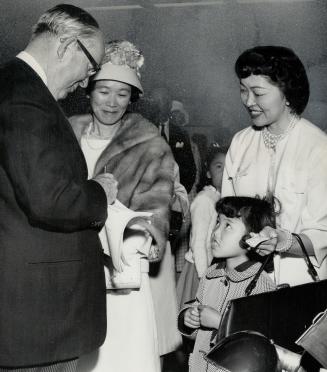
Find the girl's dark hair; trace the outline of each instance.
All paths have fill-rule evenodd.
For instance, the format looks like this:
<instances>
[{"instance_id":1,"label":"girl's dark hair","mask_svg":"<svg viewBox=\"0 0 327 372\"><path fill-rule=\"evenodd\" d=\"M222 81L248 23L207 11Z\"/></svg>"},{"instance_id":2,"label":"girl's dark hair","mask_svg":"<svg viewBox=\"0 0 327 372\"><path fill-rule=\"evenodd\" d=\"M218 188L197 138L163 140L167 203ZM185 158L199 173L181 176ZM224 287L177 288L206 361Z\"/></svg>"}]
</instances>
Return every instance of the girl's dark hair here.
<instances>
[{"instance_id":1,"label":"girl's dark hair","mask_svg":"<svg viewBox=\"0 0 327 372\"><path fill-rule=\"evenodd\" d=\"M258 233L266 226L271 226L272 228L276 228L276 217L281 209L280 203L276 197L270 201L258 197L234 196L229 196L221 199L217 202L216 207L218 214L223 214L227 217L232 218L241 218L246 228L246 235L251 232ZM265 271L270 272L274 271L272 256L260 256L254 249L250 249L247 253L247 255L251 261L257 261L262 263ZM243 239L239 243L241 248L247 249L249 247Z\"/></svg>"},{"instance_id":2,"label":"girl's dark hair","mask_svg":"<svg viewBox=\"0 0 327 372\"><path fill-rule=\"evenodd\" d=\"M130 85L131 87L131 96L130 101L133 103L139 100L141 92L135 87ZM95 88L96 82L101 80L95 80L95 81L90 79L88 85L85 90L87 95L90 95L91 93Z\"/></svg>"},{"instance_id":3,"label":"girl's dark hair","mask_svg":"<svg viewBox=\"0 0 327 372\"><path fill-rule=\"evenodd\" d=\"M203 168L201 172L200 178L199 182L197 186L197 192L201 191L202 190L204 186L211 184L211 180L207 177L207 172L212 162L215 158L217 154L222 154L226 155L228 150L228 146L219 146L218 144L214 143L209 146L207 151Z\"/></svg>"},{"instance_id":4,"label":"girl's dark hair","mask_svg":"<svg viewBox=\"0 0 327 372\"><path fill-rule=\"evenodd\" d=\"M266 226L276 227L276 220L275 203L268 202L267 200L256 197L234 196L229 196L221 199L217 202L216 207L218 214L222 214L230 218L241 218L246 228L248 234L251 232L258 233Z\"/></svg>"},{"instance_id":5,"label":"girl's dark hair","mask_svg":"<svg viewBox=\"0 0 327 372\"><path fill-rule=\"evenodd\" d=\"M235 64L235 71L239 79L244 79L251 75L261 75L268 76L274 84L278 86L284 94L293 112L299 115L303 112L308 102L310 92L308 78L304 66L296 54L291 49L280 46L257 46L243 52L238 58Z\"/></svg>"}]
</instances>

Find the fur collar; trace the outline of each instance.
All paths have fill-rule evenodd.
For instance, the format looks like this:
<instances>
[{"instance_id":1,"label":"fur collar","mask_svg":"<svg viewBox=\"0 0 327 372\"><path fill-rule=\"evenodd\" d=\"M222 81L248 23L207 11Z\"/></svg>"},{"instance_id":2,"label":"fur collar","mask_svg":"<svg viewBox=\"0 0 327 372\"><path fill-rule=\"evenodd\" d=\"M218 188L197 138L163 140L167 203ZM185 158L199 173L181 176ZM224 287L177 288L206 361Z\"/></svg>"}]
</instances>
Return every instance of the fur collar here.
<instances>
[{"instance_id":1,"label":"fur collar","mask_svg":"<svg viewBox=\"0 0 327 372\"><path fill-rule=\"evenodd\" d=\"M154 213L150 223L144 225L154 238L162 253L166 245L169 229L169 217L172 200L174 180L174 159L169 146L159 133L157 128L139 114L130 113L124 115L121 126L110 143L103 151L95 166L94 176L103 172L104 166L114 175L119 184L118 199L129 208L136 211L149 211ZM79 142L92 119L91 115L83 115L70 118L71 125Z\"/></svg>"}]
</instances>

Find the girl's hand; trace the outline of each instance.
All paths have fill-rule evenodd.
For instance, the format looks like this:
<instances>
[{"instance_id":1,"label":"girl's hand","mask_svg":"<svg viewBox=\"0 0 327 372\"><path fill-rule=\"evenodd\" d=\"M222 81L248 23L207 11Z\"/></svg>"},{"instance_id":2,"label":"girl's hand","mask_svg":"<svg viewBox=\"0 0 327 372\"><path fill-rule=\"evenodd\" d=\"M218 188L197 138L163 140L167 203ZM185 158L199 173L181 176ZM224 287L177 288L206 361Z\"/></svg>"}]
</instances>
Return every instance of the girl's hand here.
<instances>
[{"instance_id":1,"label":"girl's hand","mask_svg":"<svg viewBox=\"0 0 327 372\"><path fill-rule=\"evenodd\" d=\"M221 317L219 312L215 309L209 306L203 305L199 305L198 307L200 322L201 326L208 328L218 329Z\"/></svg>"},{"instance_id":2,"label":"girl's hand","mask_svg":"<svg viewBox=\"0 0 327 372\"><path fill-rule=\"evenodd\" d=\"M198 308L197 306L192 306L185 311L184 319L184 323L187 327L195 329L200 327L200 320Z\"/></svg>"}]
</instances>

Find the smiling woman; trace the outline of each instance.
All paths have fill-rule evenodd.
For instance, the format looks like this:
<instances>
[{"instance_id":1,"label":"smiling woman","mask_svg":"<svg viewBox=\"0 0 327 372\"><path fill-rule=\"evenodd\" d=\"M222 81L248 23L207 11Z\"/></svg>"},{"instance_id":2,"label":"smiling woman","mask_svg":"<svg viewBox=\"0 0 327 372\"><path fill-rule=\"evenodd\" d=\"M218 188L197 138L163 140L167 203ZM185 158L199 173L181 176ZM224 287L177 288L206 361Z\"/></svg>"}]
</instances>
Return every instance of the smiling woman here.
<instances>
[{"instance_id":1,"label":"smiling woman","mask_svg":"<svg viewBox=\"0 0 327 372\"><path fill-rule=\"evenodd\" d=\"M288 122L287 117L288 113L285 96L278 86L277 86L267 77L260 75L251 75L241 80L240 85L241 99L244 105L247 109L254 125L257 127L269 126L269 130L273 133L277 134L282 133L285 125L287 128ZM286 120L281 120L284 115Z\"/></svg>"},{"instance_id":2,"label":"smiling woman","mask_svg":"<svg viewBox=\"0 0 327 372\"><path fill-rule=\"evenodd\" d=\"M123 247L128 242L135 251L134 256L139 264L138 273L141 277L141 283L138 290L129 288L125 290L113 289L112 283L114 276L111 268L113 264L110 257L106 257L107 309L108 336L100 349L80 359L78 366L79 372L97 371L101 372L107 370L131 372L137 371L148 372L159 372L160 366L159 351L163 332L157 329L158 314L156 297L163 296L168 307L172 321L165 328L172 330L170 341L179 342L180 337L177 330L177 309L174 296L174 276L164 282L165 290L164 294L153 290L153 279L149 280L149 262L158 261L165 255L160 266L163 270L171 257L170 248L167 242L169 223L169 207L172 203L174 182L177 169L169 146L161 136L155 126L138 114L128 112L129 103L136 100L143 92L139 71L143 63L143 57L140 51L128 41L112 41L106 46L105 55L101 69L91 80L86 91L90 99L92 114L70 117L73 129L79 141L87 163L89 178L103 171L113 174L119 183L117 200L132 211L150 212L151 216L148 220L137 221L136 230L126 229L123 239ZM103 229L99 234L104 251L110 253L106 233Z\"/></svg>"},{"instance_id":3,"label":"smiling woman","mask_svg":"<svg viewBox=\"0 0 327 372\"><path fill-rule=\"evenodd\" d=\"M125 83L116 81L106 80L101 80L96 82L94 89L91 94L92 106L95 127L99 134L106 135L106 129L111 126L119 123L127 108L130 101L131 93L131 86ZM107 132L111 132L110 128Z\"/></svg>"},{"instance_id":4,"label":"smiling woman","mask_svg":"<svg viewBox=\"0 0 327 372\"><path fill-rule=\"evenodd\" d=\"M104 63L99 71L92 79L87 89L93 114L70 118L72 126L79 141L87 163L89 178L98 173L103 171L115 174L119 183L119 194L116 198L128 208L137 211L151 210L154 217L151 228L145 223L146 234L143 229L136 231L131 245L135 251L135 256L140 264L138 275L142 276L139 290L128 289L123 291L111 288L112 269L106 269L107 290L107 320L109 332L104 344L99 350L80 359L78 367L78 371L104 371L109 365L112 370L131 371L135 368L147 372L157 372L160 368L154 311L148 276L149 264L148 260L153 252L157 252L156 260L164 248L168 227L168 207L171 197L173 160L168 147L161 139L156 128L140 116L126 112L132 97L137 97L143 91L139 78L139 68L142 64L143 57L133 44L126 41L110 42L106 47ZM149 195L140 187L148 176L146 182L155 195L154 184L160 180L165 188L155 202L149 202ZM111 252L103 229L99 234L104 251ZM151 240L155 235L156 249L150 248ZM163 165L160 171L154 169L154 163ZM122 349L129 353L129 358L122 357ZM91 360L95 361L94 369L89 367ZM137 169L143 176L136 177ZM143 160L142 165L138 165L141 156ZM138 341L131 335L139 335ZM109 267L113 265L108 256ZM151 160L147 153L152 152ZM141 189L143 190L141 202L140 197ZM162 218L157 222L158 214ZM133 316L129 311L133 307ZM147 132L147 139L142 137ZM145 251L143 245L148 247Z\"/></svg>"},{"instance_id":5,"label":"smiling woman","mask_svg":"<svg viewBox=\"0 0 327 372\"><path fill-rule=\"evenodd\" d=\"M309 98L309 85L305 69L302 63L292 50L277 46L262 46L246 50L236 61L235 70L240 82L241 99L252 120L252 126L243 130L235 135L227 156L223 180L222 195L251 196L259 195L269 198L275 196L281 202L281 212L277 218L277 229L265 228L260 234L270 239L260 245L260 254L268 254L273 251L279 252L275 257L275 274L274 279L278 283L300 284L314 280L309 274L303 257L303 253L297 240L293 240L291 233L300 234L304 244L319 271L320 278L327 278L327 202L325 196L327 192L327 135L314 125L300 116L305 108Z\"/></svg>"}]
</instances>

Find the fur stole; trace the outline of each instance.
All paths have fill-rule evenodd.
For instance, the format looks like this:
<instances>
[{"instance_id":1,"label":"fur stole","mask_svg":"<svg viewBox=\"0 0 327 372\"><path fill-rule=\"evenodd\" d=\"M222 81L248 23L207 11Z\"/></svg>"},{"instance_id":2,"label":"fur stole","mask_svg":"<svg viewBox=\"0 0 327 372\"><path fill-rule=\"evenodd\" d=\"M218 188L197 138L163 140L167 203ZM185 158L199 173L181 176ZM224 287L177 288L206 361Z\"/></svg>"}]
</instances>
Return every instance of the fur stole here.
<instances>
[{"instance_id":1,"label":"fur stole","mask_svg":"<svg viewBox=\"0 0 327 372\"><path fill-rule=\"evenodd\" d=\"M153 213L150 224L144 221L139 223L153 236L158 254L157 260L161 258L165 248L169 231L169 217L173 194L174 178L174 159L169 146L161 136L155 126L140 115L135 113L129 113L124 115L121 126L110 143L101 154L95 167L94 176L102 173L105 166L107 170L114 175L118 182L118 200L127 207L135 211L149 211ZM92 119L90 115L83 115L70 118L71 124L79 143L82 135Z\"/></svg>"}]
</instances>

